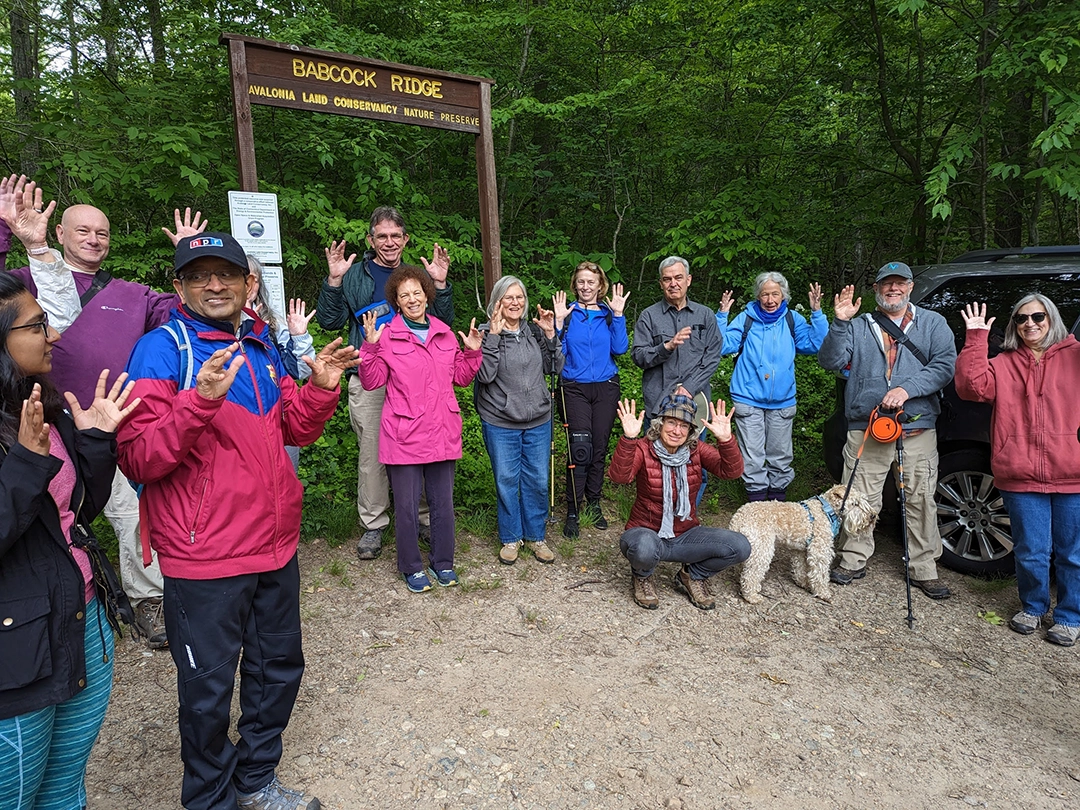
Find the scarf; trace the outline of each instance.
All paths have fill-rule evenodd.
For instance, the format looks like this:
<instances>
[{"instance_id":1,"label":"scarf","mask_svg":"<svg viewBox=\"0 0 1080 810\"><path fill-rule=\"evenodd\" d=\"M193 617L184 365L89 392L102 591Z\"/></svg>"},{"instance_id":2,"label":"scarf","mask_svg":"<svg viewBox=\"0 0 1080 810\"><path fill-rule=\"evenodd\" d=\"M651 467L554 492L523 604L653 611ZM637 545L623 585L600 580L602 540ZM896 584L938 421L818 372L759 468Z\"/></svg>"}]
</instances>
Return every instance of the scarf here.
<instances>
[{"instance_id":1,"label":"scarf","mask_svg":"<svg viewBox=\"0 0 1080 810\"><path fill-rule=\"evenodd\" d=\"M652 444L662 466L663 496L663 513L659 536L663 539L671 539L675 537L673 526L675 515L682 520L688 519L691 514L686 468L690 458L689 448L686 444L674 453L669 453L658 438ZM673 468L675 483L675 496L678 500L677 509L673 514L672 476L668 471Z\"/></svg>"},{"instance_id":2,"label":"scarf","mask_svg":"<svg viewBox=\"0 0 1080 810\"><path fill-rule=\"evenodd\" d=\"M760 305L758 301L750 303L758 320L767 325L777 322L787 314L787 305L785 300L781 304L774 312L770 313L766 312Z\"/></svg>"}]
</instances>

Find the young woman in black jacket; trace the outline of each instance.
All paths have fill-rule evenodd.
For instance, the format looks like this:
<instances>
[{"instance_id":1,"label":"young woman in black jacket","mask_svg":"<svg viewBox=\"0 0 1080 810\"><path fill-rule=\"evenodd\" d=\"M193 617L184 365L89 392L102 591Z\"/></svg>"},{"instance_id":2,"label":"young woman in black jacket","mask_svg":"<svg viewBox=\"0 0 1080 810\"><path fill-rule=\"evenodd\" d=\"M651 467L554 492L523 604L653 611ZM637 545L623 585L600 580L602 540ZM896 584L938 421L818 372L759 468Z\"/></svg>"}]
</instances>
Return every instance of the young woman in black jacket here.
<instances>
[{"instance_id":1,"label":"young woman in black jacket","mask_svg":"<svg viewBox=\"0 0 1080 810\"><path fill-rule=\"evenodd\" d=\"M93 403L84 411L71 393L66 394L68 406L48 380L52 346L61 337L49 324L45 312L17 278L0 273L0 796L4 807L68 810L86 805L84 778L89 754L104 718L112 683L113 631L105 604L108 561L88 536L86 527L108 500L115 466L114 430L139 401L124 408L131 387L124 388L123 374L106 394L107 369L101 373Z\"/></svg>"}]
</instances>

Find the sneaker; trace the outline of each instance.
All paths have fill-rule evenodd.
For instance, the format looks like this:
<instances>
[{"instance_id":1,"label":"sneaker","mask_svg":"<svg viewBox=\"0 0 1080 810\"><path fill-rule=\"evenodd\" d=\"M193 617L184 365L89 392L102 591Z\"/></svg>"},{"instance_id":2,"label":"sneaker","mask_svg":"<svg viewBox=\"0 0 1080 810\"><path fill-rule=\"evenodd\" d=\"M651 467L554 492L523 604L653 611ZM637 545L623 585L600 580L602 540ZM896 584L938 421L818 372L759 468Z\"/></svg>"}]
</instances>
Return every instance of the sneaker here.
<instances>
[{"instance_id":1,"label":"sneaker","mask_svg":"<svg viewBox=\"0 0 1080 810\"><path fill-rule=\"evenodd\" d=\"M321 804L318 798L298 791L286 788L280 783L275 775L272 781L261 790L251 794L236 793L238 810L321 810Z\"/></svg>"},{"instance_id":2,"label":"sneaker","mask_svg":"<svg viewBox=\"0 0 1080 810\"><path fill-rule=\"evenodd\" d=\"M442 587L449 587L459 585L459 579L456 573L453 569L446 569L437 571L430 567L427 570L428 577L432 578Z\"/></svg>"},{"instance_id":3,"label":"sneaker","mask_svg":"<svg viewBox=\"0 0 1080 810\"><path fill-rule=\"evenodd\" d=\"M536 560L542 563L549 564L553 562L555 558L554 552L548 547L544 541L538 541L532 542L526 541L526 545L532 553Z\"/></svg>"},{"instance_id":4,"label":"sneaker","mask_svg":"<svg viewBox=\"0 0 1080 810\"><path fill-rule=\"evenodd\" d=\"M841 585L848 585L855 580L864 578L866 574L866 569L851 570L841 566L836 566L830 572L830 582Z\"/></svg>"},{"instance_id":5,"label":"sneaker","mask_svg":"<svg viewBox=\"0 0 1080 810\"><path fill-rule=\"evenodd\" d=\"M409 591L413 593L422 593L431 590L433 587L427 575L422 571L403 576Z\"/></svg>"},{"instance_id":6,"label":"sneaker","mask_svg":"<svg viewBox=\"0 0 1080 810\"><path fill-rule=\"evenodd\" d=\"M357 547L357 554L360 560L371 560L376 558L380 555L382 548L382 530L366 530L359 539Z\"/></svg>"},{"instance_id":7,"label":"sneaker","mask_svg":"<svg viewBox=\"0 0 1080 810\"><path fill-rule=\"evenodd\" d=\"M699 609L708 611L715 609L715 601L711 595L705 580L696 580L691 578L688 570L684 565L674 577L674 584L677 590L683 591L688 597L690 602Z\"/></svg>"},{"instance_id":8,"label":"sneaker","mask_svg":"<svg viewBox=\"0 0 1080 810\"><path fill-rule=\"evenodd\" d=\"M577 516L568 514L562 528L562 533L564 537L571 539L578 538L580 533L579 520Z\"/></svg>"},{"instance_id":9,"label":"sneaker","mask_svg":"<svg viewBox=\"0 0 1080 810\"><path fill-rule=\"evenodd\" d=\"M929 598L937 600L942 600L950 598L951 593L948 587L940 579L934 578L933 579L921 580L912 579L911 584L924 592Z\"/></svg>"},{"instance_id":10,"label":"sneaker","mask_svg":"<svg viewBox=\"0 0 1080 810\"><path fill-rule=\"evenodd\" d=\"M1038 628L1041 622L1041 617L1032 615L1021 610L1011 618L1008 624L1011 630L1022 635L1030 635Z\"/></svg>"},{"instance_id":11,"label":"sneaker","mask_svg":"<svg viewBox=\"0 0 1080 810\"><path fill-rule=\"evenodd\" d=\"M658 609L658 596L652 576L646 577L639 577L632 574L632 593L635 603L646 609L653 610Z\"/></svg>"},{"instance_id":12,"label":"sneaker","mask_svg":"<svg viewBox=\"0 0 1080 810\"><path fill-rule=\"evenodd\" d=\"M499 555L500 562L508 565L512 565L517 561L521 544L521 540L509 543L503 543Z\"/></svg>"},{"instance_id":13,"label":"sneaker","mask_svg":"<svg viewBox=\"0 0 1080 810\"><path fill-rule=\"evenodd\" d=\"M162 649L168 647L168 641L165 629L165 623L163 610L162 597L152 597L141 600L135 608L135 629L140 636L146 639L147 646L151 649Z\"/></svg>"},{"instance_id":14,"label":"sneaker","mask_svg":"<svg viewBox=\"0 0 1080 810\"><path fill-rule=\"evenodd\" d=\"M599 500L589 501L587 507L592 518L594 527L600 530L604 530L608 529L609 525L602 512Z\"/></svg>"},{"instance_id":15,"label":"sneaker","mask_svg":"<svg viewBox=\"0 0 1080 810\"><path fill-rule=\"evenodd\" d=\"M1047 631L1046 640L1055 644L1066 647L1070 647L1075 644L1080 633L1080 626L1068 626L1056 623Z\"/></svg>"}]
</instances>

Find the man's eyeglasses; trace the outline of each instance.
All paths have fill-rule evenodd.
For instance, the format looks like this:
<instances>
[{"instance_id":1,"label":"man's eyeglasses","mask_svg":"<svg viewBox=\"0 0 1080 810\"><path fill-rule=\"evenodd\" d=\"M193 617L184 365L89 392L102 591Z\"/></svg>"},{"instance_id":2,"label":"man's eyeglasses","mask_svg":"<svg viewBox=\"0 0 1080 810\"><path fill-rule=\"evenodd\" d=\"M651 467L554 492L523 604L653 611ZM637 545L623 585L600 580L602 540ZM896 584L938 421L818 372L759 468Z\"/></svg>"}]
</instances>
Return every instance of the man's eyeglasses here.
<instances>
[{"instance_id":1,"label":"man's eyeglasses","mask_svg":"<svg viewBox=\"0 0 1080 810\"><path fill-rule=\"evenodd\" d=\"M216 276L219 281L224 284L233 284L245 277L245 272L236 266L224 269L211 271L205 270L197 270L184 274L179 277L182 282L194 288L203 287L209 283L211 276Z\"/></svg>"},{"instance_id":2,"label":"man's eyeglasses","mask_svg":"<svg viewBox=\"0 0 1080 810\"><path fill-rule=\"evenodd\" d=\"M10 331L25 329L40 329L44 337L48 337L49 323L48 314L44 313L41 321L23 325L10 327Z\"/></svg>"},{"instance_id":3,"label":"man's eyeglasses","mask_svg":"<svg viewBox=\"0 0 1080 810\"><path fill-rule=\"evenodd\" d=\"M1029 317L1035 324L1043 323L1047 317L1047 312L1036 312L1030 314L1018 313L1014 315L1012 319L1015 325L1021 326L1028 322Z\"/></svg>"},{"instance_id":4,"label":"man's eyeglasses","mask_svg":"<svg viewBox=\"0 0 1080 810\"><path fill-rule=\"evenodd\" d=\"M401 242L405 237L406 234L399 232L384 234L382 233L373 235L373 241L382 244L390 242Z\"/></svg>"}]
</instances>

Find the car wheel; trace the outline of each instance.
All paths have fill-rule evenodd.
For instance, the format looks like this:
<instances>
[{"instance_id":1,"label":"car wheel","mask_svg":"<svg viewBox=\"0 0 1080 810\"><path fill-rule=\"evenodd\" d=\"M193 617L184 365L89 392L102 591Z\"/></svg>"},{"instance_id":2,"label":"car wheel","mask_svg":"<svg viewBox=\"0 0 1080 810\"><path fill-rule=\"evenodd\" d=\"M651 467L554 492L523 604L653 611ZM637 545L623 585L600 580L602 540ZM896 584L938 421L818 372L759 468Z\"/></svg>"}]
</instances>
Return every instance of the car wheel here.
<instances>
[{"instance_id":1,"label":"car wheel","mask_svg":"<svg viewBox=\"0 0 1080 810\"><path fill-rule=\"evenodd\" d=\"M1010 519L994 481L990 466L988 453L977 450L960 450L943 455L940 459L936 494L938 526L943 545L942 564L958 572L982 576L1000 576L1014 573L1013 548Z\"/></svg>"}]
</instances>

